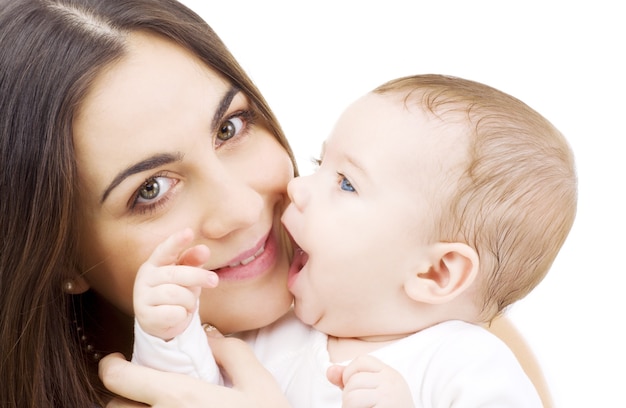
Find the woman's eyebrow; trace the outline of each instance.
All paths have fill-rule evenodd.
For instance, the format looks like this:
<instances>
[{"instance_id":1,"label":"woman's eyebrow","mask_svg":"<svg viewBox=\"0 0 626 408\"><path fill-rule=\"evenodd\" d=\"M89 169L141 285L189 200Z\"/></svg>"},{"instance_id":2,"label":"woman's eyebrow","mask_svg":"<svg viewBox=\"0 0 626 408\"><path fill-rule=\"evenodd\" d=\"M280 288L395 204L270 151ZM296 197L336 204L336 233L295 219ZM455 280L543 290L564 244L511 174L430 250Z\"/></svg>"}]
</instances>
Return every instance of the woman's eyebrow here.
<instances>
[{"instance_id":1,"label":"woman's eyebrow","mask_svg":"<svg viewBox=\"0 0 626 408\"><path fill-rule=\"evenodd\" d=\"M105 190L102 196L100 203L101 204L105 201L112 190L128 177L134 174L160 167L161 166L182 160L184 155L179 152L175 153L167 153L157 154L132 165L120 172L113 180Z\"/></svg>"},{"instance_id":2,"label":"woman's eyebrow","mask_svg":"<svg viewBox=\"0 0 626 408\"><path fill-rule=\"evenodd\" d=\"M119 173L107 187L102 195L100 202L102 204L107 198L112 190L120 184L123 180L132 175L141 172L159 167L163 165L182 160L183 154L179 152L174 154L169 153L159 154L150 157L130 166ZM234 98L240 91L237 87L231 86L221 99L216 110L211 123L211 129L215 131L225 113L229 108Z\"/></svg>"},{"instance_id":3,"label":"woman's eyebrow","mask_svg":"<svg viewBox=\"0 0 626 408\"><path fill-rule=\"evenodd\" d=\"M211 124L211 128L214 132L217 128L225 113L229 108L235 96L239 93L239 89L233 86L224 94L224 95L220 101L217 109L213 117Z\"/></svg>"}]
</instances>

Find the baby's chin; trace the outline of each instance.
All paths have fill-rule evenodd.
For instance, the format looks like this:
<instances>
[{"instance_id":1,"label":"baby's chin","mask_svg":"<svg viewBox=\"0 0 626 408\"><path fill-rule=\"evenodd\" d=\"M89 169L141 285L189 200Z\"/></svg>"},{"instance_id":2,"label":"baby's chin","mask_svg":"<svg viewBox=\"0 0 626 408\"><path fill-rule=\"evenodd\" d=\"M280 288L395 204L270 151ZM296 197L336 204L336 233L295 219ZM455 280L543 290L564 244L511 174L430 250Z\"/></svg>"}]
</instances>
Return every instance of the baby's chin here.
<instances>
[{"instance_id":1,"label":"baby's chin","mask_svg":"<svg viewBox=\"0 0 626 408\"><path fill-rule=\"evenodd\" d=\"M318 330L323 331L320 328L320 322L322 321L322 317L317 313L305 310L295 299L294 304L294 311L296 316L299 320L305 324L313 327Z\"/></svg>"}]
</instances>

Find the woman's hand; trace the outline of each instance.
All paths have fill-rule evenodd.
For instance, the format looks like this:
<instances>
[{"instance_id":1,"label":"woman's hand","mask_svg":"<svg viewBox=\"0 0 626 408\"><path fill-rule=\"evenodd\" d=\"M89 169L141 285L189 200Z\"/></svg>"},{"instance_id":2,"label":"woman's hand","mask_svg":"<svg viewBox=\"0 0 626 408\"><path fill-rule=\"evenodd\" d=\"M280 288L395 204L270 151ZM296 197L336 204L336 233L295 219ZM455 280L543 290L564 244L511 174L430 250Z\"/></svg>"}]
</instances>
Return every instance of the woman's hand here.
<instances>
[{"instance_id":1,"label":"woman's hand","mask_svg":"<svg viewBox=\"0 0 626 408\"><path fill-rule=\"evenodd\" d=\"M181 374L162 372L130 363L120 354L112 354L101 360L99 367L99 375L106 387L114 393L126 399L115 399L108 404L106 408L132 408L149 406L156 408L205 407L229 407L288 408L289 404L283 395L277 383L268 371L263 368L250 349L243 341L233 338L210 338L210 344L216 360L233 383L233 388L218 386Z\"/></svg>"},{"instance_id":2,"label":"woman's hand","mask_svg":"<svg viewBox=\"0 0 626 408\"><path fill-rule=\"evenodd\" d=\"M196 402L198 407L202 406L197 401L202 389L209 384L185 375L162 372L142 366L130 363L124 359L123 355L115 353L107 356L100 361L99 368L99 375L106 387L112 392L121 396L112 400L107 404L106 408L124 408L147 407L172 408L178 406L193 406Z\"/></svg>"}]
</instances>

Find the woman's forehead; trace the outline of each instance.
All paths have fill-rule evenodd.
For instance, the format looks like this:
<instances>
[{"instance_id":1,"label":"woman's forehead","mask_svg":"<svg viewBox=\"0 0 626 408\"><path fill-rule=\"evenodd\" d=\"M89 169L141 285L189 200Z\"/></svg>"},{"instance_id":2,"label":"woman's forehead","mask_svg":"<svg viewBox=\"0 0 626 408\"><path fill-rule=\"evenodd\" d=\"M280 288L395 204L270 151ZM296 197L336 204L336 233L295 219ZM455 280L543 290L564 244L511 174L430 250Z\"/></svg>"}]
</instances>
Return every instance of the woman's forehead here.
<instances>
[{"instance_id":1,"label":"woman's forehead","mask_svg":"<svg viewBox=\"0 0 626 408\"><path fill-rule=\"evenodd\" d=\"M231 85L187 50L169 41L154 35L138 33L130 35L128 51L122 59L116 61L97 77L78 112L73 124L74 140L79 171L97 179L110 179L118 171L117 167L128 165L141 157L173 149L185 134L209 134L212 122L226 94L233 89ZM233 95L237 100L245 98L241 95Z\"/></svg>"}]
</instances>

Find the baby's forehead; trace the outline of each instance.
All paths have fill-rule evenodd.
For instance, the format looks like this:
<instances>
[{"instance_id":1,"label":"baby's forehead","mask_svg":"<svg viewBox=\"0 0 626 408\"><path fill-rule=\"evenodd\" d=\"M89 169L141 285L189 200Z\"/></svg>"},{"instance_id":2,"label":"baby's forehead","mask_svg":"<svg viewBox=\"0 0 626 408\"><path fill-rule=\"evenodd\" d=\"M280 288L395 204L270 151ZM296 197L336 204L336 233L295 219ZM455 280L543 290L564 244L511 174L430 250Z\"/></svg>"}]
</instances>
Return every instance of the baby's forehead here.
<instances>
[{"instance_id":1,"label":"baby's forehead","mask_svg":"<svg viewBox=\"0 0 626 408\"><path fill-rule=\"evenodd\" d=\"M399 93L394 92L385 94L371 93L364 95L347 108L327 142L331 151L343 150L348 151L367 167L372 166L372 173L379 174L383 177L408 179L414 185L436 185L444 182L449 183L460 177L459 172L463 170L467 162L469 147L469 128L466 122L455 118L460 115L440 117L435 113L414 102L417 98L408 99Z\"/></svg>"},{"instance_id":2,"label":"baby's forehead","mask_svg":"<svg viewBox=\"0 0 626 408\"><path fill-rule=\"evenodd\" d=\"M442 159L448 162L456 162L466 158L470 144L473 138L471 124L462 106L454 106L433 110L426 106L420 94L399 92L377 93L369 93L357 100L352 106L360 115L361 120L369 121L368 127L375 131L379 131L377 141L381 143L394 143L404 146L406 153L415 158L419 157L423 160L434 159ZM366 135L368 129L364 129Z\"/></svg>"}]
</instances>

